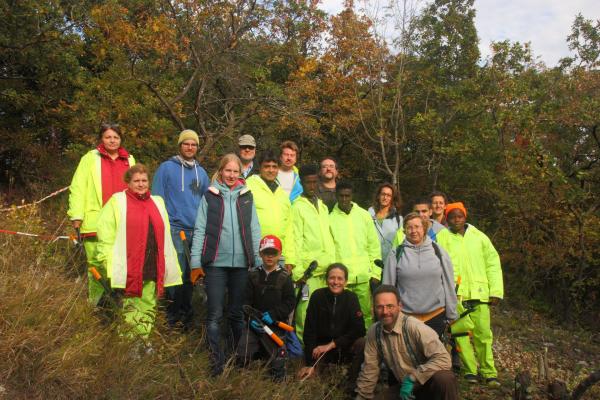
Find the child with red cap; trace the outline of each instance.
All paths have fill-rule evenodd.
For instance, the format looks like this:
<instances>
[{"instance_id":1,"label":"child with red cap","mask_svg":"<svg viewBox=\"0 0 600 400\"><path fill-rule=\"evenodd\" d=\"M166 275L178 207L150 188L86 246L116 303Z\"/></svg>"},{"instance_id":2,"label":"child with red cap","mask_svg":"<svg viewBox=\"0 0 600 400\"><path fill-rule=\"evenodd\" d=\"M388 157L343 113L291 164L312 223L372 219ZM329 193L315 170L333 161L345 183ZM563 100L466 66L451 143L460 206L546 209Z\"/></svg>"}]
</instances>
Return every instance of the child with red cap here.
<instances>
[{"instance_id":1,"label":"child with red cap","mask_svg":"<svg viewBox=\"0 0 600 400\"><path fill-rule=\"evenodd\" d=\"M275 326L275 321L287 321L288 317L295 305L295 297L293 285L291 278L287 271L278 264L282 249L282 242L277 236L267 235L261 239L259 246L259 253L262 260L262 265L249 273L245 304L261 312L261 322L250 319L243 332L237 348L237 359L239 364L245 366L254 358L267 358L270 363L270 370L272 378L277 381L282 381L285 375L286 352L284 347L279 347L265 332L260 323L267 325L280 338L284 337L285 332Z\"/></svg>"},{"instance_id":2,"label":"child with red cap","mask_svg":"<svg viewBox=\"0 0 600 400\"><path fill-rule=\"evenodd\" d=\"M464 375L466 380L470 383L478 383L478 363L479 373L487 385L493 387L500 386L494 364L492 349L493 336L490 326L490 312L489 305L496 305L503 296L503 281L500 258L490 239L482 232L472 225L466 223L467 211L462 201L448 204L445 211L448 229L440 231L437 235L437 242L449 253L454 269L455 281L460 275L461 281L457 295L459 299L458 312L462 313L466 307L475 310L462 318L471 321L462 321L473 327L473 347L468 336L457 337L456 341L465 370Z\"/></svg>"}]
</instances>

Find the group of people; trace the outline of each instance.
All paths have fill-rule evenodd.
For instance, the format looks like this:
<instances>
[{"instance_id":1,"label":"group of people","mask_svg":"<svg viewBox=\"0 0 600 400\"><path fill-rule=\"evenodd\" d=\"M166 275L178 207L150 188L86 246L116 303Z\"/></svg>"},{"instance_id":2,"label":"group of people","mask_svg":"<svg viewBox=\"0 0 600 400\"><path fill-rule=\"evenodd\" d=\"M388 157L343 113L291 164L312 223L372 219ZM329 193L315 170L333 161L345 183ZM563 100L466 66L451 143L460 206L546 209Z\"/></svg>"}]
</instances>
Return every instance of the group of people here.
<instances>
[{"instance_id":1,"label":"group of people","mask_svg":"<svg viewBox=\"0 0 600 400\"><path fill-rule=\"evenodd\" d=\"M122 329L124 336L147 338L152 328L159 298L165 297L167 320L170 326L190 330L193 317L192 296L194 284L202 281L206 289L206 332L212 376L221 375L229 358L242 365L261 355L268 358L273 379L281 380L285 376L287 351L297 338L303 345L305 365L298 373L302 380L317 375L321 366L330 363L349 363L348 386L359 398L373 398L381 370L388 370L389 387L382 398L459 398L453 368L459 368L468 382L477 383L480 377L490 386L499 386L493 358L489 307L504 297L500 259L489 238L466 221L467 211L462 202L450 203L441 191L417 201L403 218L401 197L395 185L384 183L377 188L372 205L367 211L353 201L353 186L347 182L338 182L338 164L332 156L322 159L319 166L307 164L297 169L298 145L285 140L277 151L266 149L256 158L256 140L248 134L238 138L239 152L224 155L211 179L196 158L200 137L190 129L179 133L177 154L158 166L150 186L150 172L123 149L121 133L117 125L102 125L97 147L83 156L71 183L68 216L83 240L88 262L101 277L89 275L89 303L97 305L113 291L120 294L125 325ZM450 330L453 358L445 347ZM225 315L227 332L221 332Z\"/></svg>"}]
</instances>

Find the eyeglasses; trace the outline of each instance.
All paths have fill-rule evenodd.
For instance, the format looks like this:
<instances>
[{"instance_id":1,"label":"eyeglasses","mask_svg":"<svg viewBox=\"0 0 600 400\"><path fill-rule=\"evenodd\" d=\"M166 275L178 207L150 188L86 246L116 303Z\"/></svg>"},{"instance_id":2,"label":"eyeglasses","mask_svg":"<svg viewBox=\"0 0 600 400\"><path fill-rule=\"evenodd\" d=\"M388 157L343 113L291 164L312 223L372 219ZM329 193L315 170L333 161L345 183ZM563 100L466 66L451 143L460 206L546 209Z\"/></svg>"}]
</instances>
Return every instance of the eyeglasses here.
<instances>
[{"instance_id":1,"label":"eyeglasses","mask_svg":"<svg viewBox=\"0 0 600 400\"><path fill-rule=\"evenodd\" d=\"M383 311L386 310L388 311L396 309L399 306L397 305L392 304L389 304L385 305L379 305L375 306L375 309L379 311Z\"/></svg>"},{"instance_id":2,"label":"eyeglasses","mask_svg":"<svg viewBox=\"0 0 600 400\"><path fill-rule=\"evenodd\" d=\"M193 142L194 143L184 143L180 144L183 146L192 147L198 147L198 144L197 144Z\"/></svg>"},{"instance_id":3,"label":"eyeglasses","mask_svg":"<svg viewBox=\"0 0 600 400\"><path fill-rule=\"evenodd\" d=\"M256 148L253 146L246 145L242 145L238 147L242 150L253 150Z\"/></svg>"}]
</instances>

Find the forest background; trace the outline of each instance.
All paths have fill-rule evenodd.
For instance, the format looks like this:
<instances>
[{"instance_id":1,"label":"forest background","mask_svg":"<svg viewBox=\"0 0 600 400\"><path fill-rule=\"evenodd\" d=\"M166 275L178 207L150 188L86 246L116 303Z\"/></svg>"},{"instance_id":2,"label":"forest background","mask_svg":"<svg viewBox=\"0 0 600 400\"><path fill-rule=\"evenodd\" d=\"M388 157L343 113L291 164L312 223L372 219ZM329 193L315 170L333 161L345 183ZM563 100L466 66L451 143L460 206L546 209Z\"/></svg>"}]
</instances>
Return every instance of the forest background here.
<instances>
[{"instance_id":1,"label":"forest background","mask_svg":"<svg viewBox=\"0 0 600 400\"><path fill-rule=\"evenodd\" d=\"M528 43L492 42L492 56L480 58L473 0L437 0L419 5L408 0L391 0L378 15L360 12L350 0L338 15L328 16L318 9L318 1L254 0L94 0L46 1L0 1L0 199L6 206L24 198L31 201L69 183L79 158L96 144L99 124L104 120L121 124L127 148L137 159L153 168L174 152L177 133L186 127L196 130L201 138L200 160L210 173L223 153L235 150L237 136L247 133L257 138L259 151L291 138L301 146L300 165L330 154L339 160L342 177L355 182L360 204L367 207L376 184L388 180L399 187L406 205L435 189L448 193L451 199L466 202L470 220L492 238L502 257L508 295L532 303L567 323L578 323L593 329L600 328L600 55L600 21L573 15L572 33L565 39L573 55L550 67L538 61ZM393 36L380 30L383 23L393 27ZM66 197L60 197L59 213L64 213Z\"/></svg>"}]
</instances>

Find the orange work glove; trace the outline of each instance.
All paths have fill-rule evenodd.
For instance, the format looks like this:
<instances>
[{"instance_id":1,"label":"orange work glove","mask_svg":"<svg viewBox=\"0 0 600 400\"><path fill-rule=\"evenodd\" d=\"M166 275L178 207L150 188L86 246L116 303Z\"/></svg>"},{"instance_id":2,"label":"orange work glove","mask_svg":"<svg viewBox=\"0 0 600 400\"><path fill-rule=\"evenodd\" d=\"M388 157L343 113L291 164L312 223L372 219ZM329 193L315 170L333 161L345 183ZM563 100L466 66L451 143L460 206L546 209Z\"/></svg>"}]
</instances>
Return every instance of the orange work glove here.
<instances>
[{"instance_id":1,"label":"orange work glove","mask_svg":"<svg viewBox=\"0 0 600 400\"><path fill-rule=\"evenodd\" d=\"M193 285L195 285L197 281L205 276L205 274L202 267L194 269L191 270L190 279Z\"/></svg>"}]
</instances>

